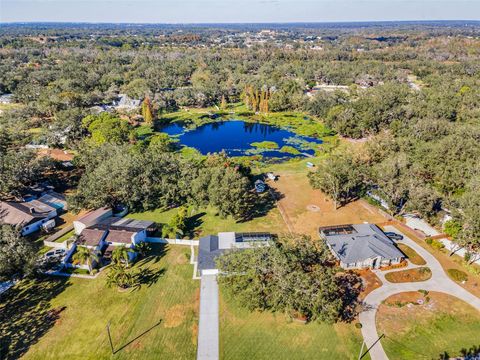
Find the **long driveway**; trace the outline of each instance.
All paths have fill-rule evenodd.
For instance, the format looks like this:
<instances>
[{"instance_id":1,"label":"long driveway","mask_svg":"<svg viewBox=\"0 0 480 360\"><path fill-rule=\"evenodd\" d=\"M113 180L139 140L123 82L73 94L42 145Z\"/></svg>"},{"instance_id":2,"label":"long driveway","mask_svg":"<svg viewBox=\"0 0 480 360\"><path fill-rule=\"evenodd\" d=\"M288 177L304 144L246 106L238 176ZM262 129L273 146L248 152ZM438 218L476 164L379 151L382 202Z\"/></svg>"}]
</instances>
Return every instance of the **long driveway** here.
<instances>
[{"instance_id":1,"label":"long driveway","mask_svg":"<svg viewBox=\"0 0 480 360\"><path fill-rule=\"evenodd\" d=\"M366 306L364 311L360 314L359 319L362 325L362 333L367 349L371 347L377 340L379 336L376 327L376 316L377 310L382 301L391 296L398 293L418 290L423 289L430 291L442 292L458 298L468 303L480 311L480 299L469 292L453 281L449 278L436 258L429 252L402 233L404 239L400 242L414 249L418 254L424 258L432 273L432 278L424 282L406 283L391 283L387 281L381 271L375 271L384 284L381 287L368 294L364 301ZM388 358L379 340L370 350L370 355L372 360L387 360ZM386 226L384 231L392 231L401 233L398 229L392 226ZM400 271L404 269L390 270L393 271Z\"/></svg>"},{"instance_id":2,"label":"long driveway","mask_svg":"<svg viewBox=\"0 0 480 360\"><path fill-rule=\"evenodd\" d=\"M219 299L217 278L216 275L202 275L201 279L200 302L199 327L197 355L197 360L219 360Z\"/></svg>"}]
</instances>

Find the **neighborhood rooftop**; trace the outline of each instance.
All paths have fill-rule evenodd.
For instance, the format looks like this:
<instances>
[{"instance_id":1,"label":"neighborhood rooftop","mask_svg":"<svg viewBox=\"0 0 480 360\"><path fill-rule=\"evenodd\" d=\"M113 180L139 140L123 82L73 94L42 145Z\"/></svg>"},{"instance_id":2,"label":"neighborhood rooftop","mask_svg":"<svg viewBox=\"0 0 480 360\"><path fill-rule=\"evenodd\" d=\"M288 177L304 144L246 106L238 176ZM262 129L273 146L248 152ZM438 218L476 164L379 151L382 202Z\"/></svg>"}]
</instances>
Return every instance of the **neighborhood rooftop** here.
<instances>
[{"instance_id":1,"label":"neighborhood rooftop","mask_svg":"<svg viewBox=\"0 0 480 360\"><path fill-rule=\"evenodd\" d=\"M0 222L2 223L14 225L27 225L35 220L47 217L49 213L50 213L56 209L48 205L37 200L33 200L28 202L0 202Z\"/></svg>"}]
</instances>

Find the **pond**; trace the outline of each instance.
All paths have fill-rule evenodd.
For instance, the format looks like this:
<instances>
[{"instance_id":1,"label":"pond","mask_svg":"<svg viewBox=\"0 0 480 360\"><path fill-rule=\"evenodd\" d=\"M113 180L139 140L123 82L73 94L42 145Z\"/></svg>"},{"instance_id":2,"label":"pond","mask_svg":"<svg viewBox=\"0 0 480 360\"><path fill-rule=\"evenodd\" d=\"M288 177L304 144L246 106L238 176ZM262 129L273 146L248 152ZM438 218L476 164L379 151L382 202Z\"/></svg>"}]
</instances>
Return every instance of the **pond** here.
<instances>
[{"instance_id":1,"label":"pond","mask_svg":"<svg viewBox=\"0 0 480 360\"><path fill-rule=\"evenodd\" d=\"M251 123L238 120L232 121L225 121L206 124L192 130L186 130L180 123L172 123L159 130L179 139L180 144L186 146L194 148L204 154L219 152L223 150L230 156L246 156L259 154L267 158L283 158L302 157L314 155L315 151L322 142L320 139L310 137L300 136L291 131L270 125L257 123Z\"/></svg>"}]
</instances>

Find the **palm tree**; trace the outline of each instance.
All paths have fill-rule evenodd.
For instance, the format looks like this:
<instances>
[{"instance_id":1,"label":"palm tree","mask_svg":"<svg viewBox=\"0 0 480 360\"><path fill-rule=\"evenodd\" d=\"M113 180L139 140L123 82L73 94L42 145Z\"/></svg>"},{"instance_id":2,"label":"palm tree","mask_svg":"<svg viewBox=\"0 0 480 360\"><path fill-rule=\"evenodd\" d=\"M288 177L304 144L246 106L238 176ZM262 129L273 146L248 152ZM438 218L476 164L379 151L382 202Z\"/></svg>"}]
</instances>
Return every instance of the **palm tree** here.
<instances>
[{"instance_id":1,"label":"palm tree","mask_svg":"<svg viewBox=\"0 0 480 360\"><path fill-rule=\"evenodd\" d=\"M119 265L123 262L125 262L127 268L129 265L129 255L132 251L131 249L126 247L123 245L118 247L117 247L113 250L112 255L112 260L115 264Z\"/></svg>"},{"instance_id":2,"label":"palm tree","mask_svg":"<svg viewBox=\"0 0 480 360\"><path fill-rule=\"evenodd\" d=\"M99 261L99 257L96 252L86 247L82 246L77 246L77 248L75 254L73 255L73 259L81 263L87 263L90 274L92 271L92 266L93 260L98 261Z\"/></svg>"},{"instance_id":3,"label":"palm tree","mask_svg":"<svg viewBox=\"0 0 480 360\"><path fill-rule=\"evenodd\" d=\"M150 252L151 248L149 244L145 242L140 242L135 245L134 250L142 257L146 256L149 252Z\"/></svg>"},{"instance_id":4,"label":"palm tree","mask_svg":"<svg viewBox=\"0 0 480 360\"><path fill-rule=\"evenodd\" d=\"M138 274L126 269L126 268L117 264L112 267L107 276L107 280L106 282L108 287L116 286L122 289L126 289L136 285L137 284Z\"/></svg>"}]
</instances>

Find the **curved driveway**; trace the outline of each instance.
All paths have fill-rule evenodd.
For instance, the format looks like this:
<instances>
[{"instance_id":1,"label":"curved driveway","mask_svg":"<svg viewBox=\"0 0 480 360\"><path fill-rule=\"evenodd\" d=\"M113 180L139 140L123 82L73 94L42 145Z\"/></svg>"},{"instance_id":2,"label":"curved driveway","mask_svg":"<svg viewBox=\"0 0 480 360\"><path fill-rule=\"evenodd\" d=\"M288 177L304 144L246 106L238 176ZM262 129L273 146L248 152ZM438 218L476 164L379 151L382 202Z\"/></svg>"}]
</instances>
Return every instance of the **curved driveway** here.
<instances>
[{"instance_id":1,"label":"curved driveway","mask_svg":"<svg viewBox=\"0 0 480 360\"><path fill-rule=\"evenodd\" d=\"M384 274L387 272L375 271L375 272L383 282L382 286L368 294L364 301L365 305L365 310L359 315L359 319L362 325L362 333L367 349L371 347L379 337L376 327L376 312L381 302L392 295L403 292L416 291L423 289L430 291L442 292L458 298L468 303L480 311L480 299L469 292L453 281L449 278L436 258L429 252L402 233L404 239L401 242L415 250L418 254L424 258L428 266L432 272L432 278L426 281L411 283L391 283L386 280ZM370 350L370 355L372 360L387 360L388 358L379 340ZM401 233L397 228L391 226L387 226L384 231L392 231ZM398 271L405 270L404 267L399 269L390 271Z\"/></svg>"}]
</instances>

